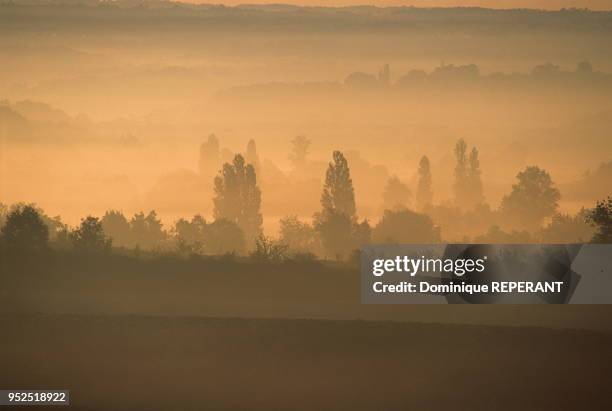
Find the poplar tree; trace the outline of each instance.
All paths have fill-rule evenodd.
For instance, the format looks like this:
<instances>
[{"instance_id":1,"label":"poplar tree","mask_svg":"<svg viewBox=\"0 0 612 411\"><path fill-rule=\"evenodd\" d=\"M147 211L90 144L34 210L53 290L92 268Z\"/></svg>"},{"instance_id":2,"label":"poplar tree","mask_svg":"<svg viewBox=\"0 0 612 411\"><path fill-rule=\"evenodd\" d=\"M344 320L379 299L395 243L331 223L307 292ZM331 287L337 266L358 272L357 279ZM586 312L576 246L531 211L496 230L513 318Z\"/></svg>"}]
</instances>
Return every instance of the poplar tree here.
<instances>
[{"instance_id":1,"label":"poplar tree","mask_svg":"<svg viewBox=\"0 0 612 411\"><path fill-rule=\"evenodd\" d=\"M294 169L301 169L306 165L309 148L311 144L311 141L303 135L299 135L294 138L291 142L292 148L289 158L292 164Z\"/></svg>"},{"instance_id":2,"label":"poplar tree","mask_svg":"<svg viewBox=\"0 0 612 411\"><path fill-rule=\"evenodd\" d=\"M417 206L419 210L423 210L432 205L433 201L432 183L432 179L429 159L427 156L423 156L419 162L418 175L418 180L417 191L416 196Z\"/></svg>"},{"instance_id":3,"label":"poplar tree","mask_svg":"<svg viewBox=\"0 0 612 411\"><path fill-rule=\"evenodd\" d=\"M371 228L366 220L359 224L357 220L355 198L353 185L347 161L341 151L334 151L333 156L333 161L329 163L321 199L322 211L314 215L314 226L320 236L322 244L328 256L340 259L347 257L351 250L370 242Z\"/></svg>"},{"instance_id":4,"label":"poplar tree","mask_svg":"<svg viewBox=\"0 0 612 411\"><path fill-rule=\"evenodd\" d=\"M454 152L456 160L456 164L454 172L454 179L453 190L455 202L459 207L465 208L468 203L468 193L469 189L468 172L467 145L464 139L460 138L457 142L455 146Z\"/></svg>"},{"instance_id":5,"label":"poplar tree","mask_svg":"<svg viewBox=\"0 0 612 411\"><path fill-rule=\"evenodd\" d=\"M261 205L261 192L258 186L255 168L250 164L245 164L244 158L240 155L236 155L232 163L225 163L221 171L214 179L214 191L215 195L213 199L214 209L214 219L219 220L228 220L238 225L243 231L249 248L254 246L256 238L261 235L263 219L260 211Z\"/></svg>"},{"instance_id":6,"label":"poplar tree","mask_svg":"<svg viewBox=\"0 0 612 411\"><path fill-rule=\"evenodd\" d=\"M356 220L356 208L354 190L347 161L343 154L339 151L334 151L333 156L333 162L330 162L326 173L326 178L321 199L321 204L324 211L332 211L344 214L349 217L352 221Z\"/></svg>"},{"instance_id":7,"label":"poplar tree","mask_svg":"<svg viewBox=\"0 0 612 411\"><path fill-rule=\"evenodd\" d=\"M474 146L468 156L467 151L467 145L464 139L459 139L456 144L455 149L456 164L455 171L455 179L453 188L455 201L456 205L464 209L471 209L483 203L484 199L478 150Z\"/></svg>"},{"instance_id":8,"label":"poplar tree","mask_svg":"<svg viewBox=\"0 0 612 411\"><path fill-rule=\"evenodd\" d=\"M247 145L245 159L247 164L249 164L253 166L255 170L256 175L260 175L260 162L259 157L257 153L256 144L252 138Z\"/></svg>"},{"instance_id":9,"label":"poplar tree","mask_svg":"<svg viewBox=\"0 0 612 411\"><path fill-rule=\"evenodd\" d=\"M201 174L206 175L214 175L213 173L217 171L220 161L220 146L219 142L217 138L214 134L210 134L206 142L202 143L200 147L199 164L199 169Z\"/></svg>"},{"instance_id":10,"label":"poplar tree","mask_svg":"<svg viewBox=\"0 0 612 411\"><path fill-rule=\"evenodd\" d=\"M479 154L478 150L474 147L471 152L469 157L468 184L468 206L471 208L479 204L482 204L484 200L483 187L481 176L480 163L478 158Z\"/></svg>"}]
</instances>

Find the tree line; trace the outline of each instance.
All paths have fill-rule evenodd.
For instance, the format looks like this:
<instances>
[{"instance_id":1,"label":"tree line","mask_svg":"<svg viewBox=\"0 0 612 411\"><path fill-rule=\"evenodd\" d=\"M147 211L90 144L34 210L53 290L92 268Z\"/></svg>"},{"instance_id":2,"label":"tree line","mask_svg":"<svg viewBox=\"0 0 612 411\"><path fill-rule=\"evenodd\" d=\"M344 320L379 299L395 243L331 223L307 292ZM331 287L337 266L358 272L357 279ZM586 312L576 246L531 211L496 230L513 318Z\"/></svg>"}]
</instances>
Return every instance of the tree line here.
<instances>
[{"instance_id":1,"label":"tree line","mask_svg":"<svg viewBox=\"0 0 612 411\"><path fill-rule=\"evenodd\" d=\"M574 216L557 213L560 194L547 171L532 165L519 173L511 192L503 198L499 207L493 210L486 204L480 170L479 152L476 147L469 148L465 140L458 139L454 151L456 164L454 172L454 206L434 205L432 172L429 159L424 155L419 162L415 210L407 208L412 193L397 176L389 178L383 194L385 209L379 222L372 227L369 221L358 217L353 184L349 164L342 151L334 151L326 172L320 199L320 208L309 223L293 215L282 218L277 239L264 236L261 208L262 193L258 183L259 166L254 140L249 142L245 156L237 153L231 162L225 162L214 178L213 220L209 222L199 214L189 219L180 218L170 230L165 230L155 211L135 213L129 220L121 211L109 210L101 217L86 216L77 227L71 229L57 217L51 218L33 204L0 205L0 241L3 247L29 251L51 247L87 253L109 252L113 249L166 251L185 255L194 254L219 255L229 254L244 255L249 254L255 259L278 260L289 258L321 258L345 260L362 245L373 243L433 243L442 241L442 228L446 219L450 227L455 219L483 225L483 234L464 241L502 243L542 241L547 242L573 242L577 241L612 242L612 197L599 201L591 210L584 209ZM219 147L216 137L212 136L202 145L200 169L214 163ZM310 141L301 135L293 140L292 162L296 165L305 164ZM496 223L500 221L520 229L506 232Z\"/></svg>"}]
</instances>

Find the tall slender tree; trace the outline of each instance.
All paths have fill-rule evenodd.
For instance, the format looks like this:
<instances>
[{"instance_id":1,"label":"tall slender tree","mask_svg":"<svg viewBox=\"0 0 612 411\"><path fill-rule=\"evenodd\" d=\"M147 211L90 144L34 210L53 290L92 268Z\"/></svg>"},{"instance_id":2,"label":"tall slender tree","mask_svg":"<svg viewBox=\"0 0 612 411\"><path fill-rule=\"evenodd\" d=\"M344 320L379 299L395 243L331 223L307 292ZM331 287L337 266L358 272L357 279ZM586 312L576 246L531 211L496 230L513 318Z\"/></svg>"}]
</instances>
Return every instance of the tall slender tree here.
<instances>
[{"instance_id":1,"label":"tall slender tree","mask_svg":"<svg viewBox=\"0 0 612 411\"><path fill-rule=\"evenodd\" d=\"M307 157L311 143L309 139L302 135L298 135L291 141L292 149L289 158L292 164L294 169L299 169L305 166L307 161Z\"/></svg>"},{"instance_id":2,"label":"tall slender tree","mask_svg":"<svg viewBox=\"0 0 612 411\"><path fill-rule=\"evenodd\" d=\"M232 163L225 163L219 174L214 180L214 189L215 195L213 199L214 209L214 216L216 220L224 219L235 223L243 230L248 248L253 247L257 238L262 232L263 217L260 211L261 203L261 192L257 184L257 179L255 169L252 164L245 164L244 158L240 155L236 155Z\"/></svg>"},{"instance_id":3,"label":"tall slender tree","mask_svg":"<svg viewBox=\"0 0 612 411\"><path fill-rule=\"evenodd\" d=\"M418 175L418 181L416 199L417 203L417 207L419 210L423 210L432 205L433 201L432 182L432 178L430 166L430 162L427 156L423 156L419 162Z\"/></svg>"},{"instance_id":4,"label":"tall slender tree","mask_svg":"<svg viewBox=\"0 0 612 411\"><path fill-rule=\"evenodd\" d=\"M471 208L483 203L484 199L483 188L481 177L479 154L478 150L474 147L470 153L469 160L469 166L467 178L468 180L468 186L466 187L468 191L468 207Z\"/></svg>"},{"instance_id":5,"label":"tall slender tree","mask_svg":"<svg viewBox=\"0 0 612 411\"><path fill-rule=\"evenodd\" d=\"M484 199L478 150L474 146L468 156L468 148L465 140L459 139L456 144L455 149L456 164L455 171L455 178L453 187L454 193L454 197L456 205L464 209L472 209L478 205L483 203Z\"/></svg>"},{"instance_id":6,"label":"tall slender tree","mask_svg":"<svg viewBox=\"0 0 612 411\"><path fill-rule=\"evenodd\" d=\"M218 169L220 162L220 146L219 141L215 135L211 134L208 138L206 142L202 143L200 147L199 166L200 173L204 175L213 175Z\"/></svg>"},{"instance_id":7,"label":"tall slender tree","mask_svg":"<svg viewBox=\"0 0 612 411\"><path fill-rule=\"evenodd\" d=\"M341 151L335 151L326 173L326 177L321 199L322 211L314 215L314 226L320 237L323 246L328 256L339 259L347 257L352 250L364 244L369 243L371 232L369 224L366 220L359 224L357 218L354 190L347 161Z\"/></svg>"},{"instance_id":8,"label":"tall slender tree","mask_svg":"<svg viewBox=\"0 0 612 411\"><path fill-rule=\"evenodd\" d=\"M352 221L356 220L356 208L354 190L347 161L343 154L339 151L334 151L333 156L333 162L330 162L326 173L326 178L321 198L321 204L324 211L329 210L344 214L349 217Z\"/></svg>"},{"instance_id":9,"label":"tall slender tree","mask_svg":"<svg viewBox=\"0 0 612 411\"><path fill-rule=\"evenodd\" d=\"M455 202L459 207L466 207L469 201L468 198L469 185L468 176L468 169L467 146L465 140L461 138L457 142L455 146L454 152L456 160L456 164L454 172L454 179L453 190Z\"/></svg>"},{"instance_id":10,"label":"tall slender tree","mask_svg":"<svg viewBox=\"0 0 612 411\"><path fill-rule=\"evenodd\" d=\"M247 145L245 157L246 163L251 165L254 167L256 175L260 177L261 182L260 167L260 162L259 157L257 153L256 143L252 138Z\"/></svg>"}]
</instances>

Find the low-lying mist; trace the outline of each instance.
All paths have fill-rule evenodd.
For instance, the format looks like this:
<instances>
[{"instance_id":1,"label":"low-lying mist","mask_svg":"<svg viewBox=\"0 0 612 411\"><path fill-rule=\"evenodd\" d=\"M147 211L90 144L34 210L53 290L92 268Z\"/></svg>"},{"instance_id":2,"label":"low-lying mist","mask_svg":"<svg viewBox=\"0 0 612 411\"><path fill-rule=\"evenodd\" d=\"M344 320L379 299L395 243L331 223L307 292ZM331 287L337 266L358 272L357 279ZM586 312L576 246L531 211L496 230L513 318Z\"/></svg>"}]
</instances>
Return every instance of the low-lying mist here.
<instances>
[{"instance_id":1,"label":"low-lying mist","mask_svg":"<svg viewBox=\"0 0 612 411\"><path fill-rule=\"evenodd\" d=\"M200 214L209 220L213 219L213 180L224 162L230 162L237 153L245 154L248 141L255 141L265 232L276 236L279 218L292 214L309 221L318 209L326 170L334 149L346 155L354 185L358 215L376 224L387 207L383 196L389 181L395 177L410 191L403 206L416 210L419 159L426 155L431 163L433 204L454 208L455 145L460 138L478 150L485 203L495 210L516 182L516 175L530 165L546 170L561 193L558 212L573 214L609 195L612 107L612 59L608 47L610 12L491 11L475 9L418 9L251 7L224 8L155 2L138 8L125 1L112 4L85 1L63 6L20 2L0 5L0 74L0 201L5 204L32 202L73 226L88 214L100 216L112 208L129 215L154 209L168 228L179 218ZM212 133L219 141L219 159L202 169L200 149ZM300 168L290 159L293 138L304 135L310 142L307 156ZM442 228L443 238L454 239L460 232Z\"/></svg>"}]
</instances>

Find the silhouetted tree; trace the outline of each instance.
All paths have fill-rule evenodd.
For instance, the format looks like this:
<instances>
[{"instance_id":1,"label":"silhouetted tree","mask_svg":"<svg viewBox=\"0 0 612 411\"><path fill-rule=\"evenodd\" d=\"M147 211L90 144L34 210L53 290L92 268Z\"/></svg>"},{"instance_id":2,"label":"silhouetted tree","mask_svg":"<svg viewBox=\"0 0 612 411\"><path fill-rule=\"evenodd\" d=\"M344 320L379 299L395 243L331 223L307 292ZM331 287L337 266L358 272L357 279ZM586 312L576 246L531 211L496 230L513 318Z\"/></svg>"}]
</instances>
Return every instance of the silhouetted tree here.
<instances>
[{"instance_id":1,"label":"silhouetted tree","mask_svg":"<svg viewBox=\"0 0 612 411\"><path fill-rule=\"evenodd\" d=\"M46 215L43 211L39 209L39 212L43 221L47 226L49 230L49 241L54 243L58 241L58 236L62 232L67 229L67 225L62 222L59 215L51 218Z\"/></svg>"},{"instance_id":2,"label":"silhouetted tree","mask_svg":"<svg viewBox=\"0 0 612 411\"><path fill-rule=\"evenodd\" d=\"M247 164L251 165L254 167L256 175L260 177L260 181L261 179L260 166L260 162L259 157L257 153L256 145L255 141L252 139L248 141L245 158Z\"/></svg>"},{"instance_id":3,"label":"silhouetted tree","mask_svg":"<svg viewBox=\"0 0 612 411\"><path fill-rule=\"evenodd\" d=\"M470 153L469 160L469 167L467 177L467 196L468 208L472 208L483 203L484 199L483 190L483 186L481 178L480 162L478 156L478 150L474 147Z\"/></svg>"},{"instance_id":4,"label":"silhouetted tree","mask_svg":"<svg viewBox=\"0 0 612 411\"><path fill-rule=\"evenodd\" d=\"M440 228L445 241L450 242L469 242L469 236L478 235L485 231L492 225L497 223L498 213L490 208L487 204L481 204L469 210L463 210L453 203L444 202L428 208L426 212Z\"/></svg>"},{"instance_id":5,"label":"silhouetted tree","mask_svg":"<svg viewBox=\"0 0 612 411\"><path fill-rule=\"evenodd\" d=\"M352 244L352 248L356 249L365 245L370 244L372 235L372 230L368 220L364 219L361 223L353 223Z\"/></svg>"},{"instance_id":6,"label":"silhouetted tree","mask_svg":"<svg viewBox=\"0 0 612 411\"><path fill-rule=\"evenodd\" d=\"M372 74L360 72L354 72L349 74L344 81L345 86L351 89L360 90L371 90L379 88L381 85L378 78Z\"/></svg>"},{"instance_id":7,"label":"silhouetted tree","mask_svg":"<svg viewBox=\"0 0 612 411\"><path fill-rule=\"evenodd\" d=\"M236 254L244 254L246 246L245 237L243 231L235 222L223 219L218 219L212 223L206 225L204 241L205 245L204 249L207 254L214 255L219 255L235 253Z\"/></svg>"},{"instance_id":8,"label":"silhouetted tree","mask_svg":"<svg viewBox=\"0 0 612 411\"><path fill-rule=\"evenodd\" d=\"M492 225L485 234L475 237L474 242L484 244L524 244L533 242L533 239L530 233L526 231L519 231L513 230L510 232L506 232L496 225Z\"/></svg>"},{"instance_id":9,"label":"silhouetted tree","mask_svg":"<svg viewBox=\"0 0 612 411\"><path fill-rule=\"evenodd\" d=\"M150 211L148 215L145 216L143 212L136 213L130 221L130 226L131 234L133 239L134 245L147 249L152 249L161 246L166 237L161 220L158 219L155 211Z\"/></svg>"},{"instance_id":10,"label":"silhouetted tree","mask_svg":"<svg viewBox=\"0 0 612 411\"><path fill-rule=\"evenodd\" d=\"M199 166L200 173L204 175L209 175L213 174L217 171L220 164L220 146L219 142L217 138L214 134L210 134L206 142L202 143L200 147Z\"/></svg>"},{"instance_id":11,"label":"silhouetted tree","mask_svg":"<svg viewBox=\"0 0 612 411\"><path fill-rule=\"evenodd\" d=\"M262 233L256 240L254 251L250 255L253 260L260 262L280 262L288 258L288 246L284 244L275 241L270 238L265 236Z\"/></svg>"},{"instance_id":12,"label":"silhouetted tree","mask_svg":"<svg viewBox=\"0 0 612 411\"><path fill-rule=\"evenodd\" d=\"M311 225L301 221L295 216L288 216L280 219L280 228L279 230L280 242L287 245L291 251L300 253L311 252L315 252L316 248L316 241L315 230Z\"/></svg>"},{"instance_id":13,"label":"silhouetted tree","mask_svg":"<svg viewBox=\"0 0 612 411\"><path fill-rule=\"evenodd\" d=\"M214 186L215 196L213 200L214 206L214 219L225 219L236 223L243 231L249 248L254 246L255 239L262 233L262 216L260 212L261 200L261 192L257 184L256 172L252 165L246 165L244 159L241 155L236 155L232 164L225 163L221 172L214 180Z\"/></svg>"},{"instance_id":14,"label":"silhouetted tree","mask_svg":"<svg viewBox=\"0 0 612 411\"><path fill-rule=\"evenodd\" d=\"M406 74L398 79L395 85L402 88L411 89L413 90L417 87L423 87L427 82L428 78L428 74L424 71L415 69L410 71Z\"/></svg>"},{"instance_id":15,"label":"silhouetted tree","mask_svg":"<svg viewBox=\"0 0 612 411\"><path fill-rule=\"evenodd\" d=\"M5 223L9 212L8 207L8 206L0 202L0 229L2 228Z\"/></svg>"},{"instance_id":16,"label":"silhouetted tree","mask_svg":"<svg viewBox=\"0 0 612 411\"><path fill-rule=\"evenodd\" d=\"M379 72L378 79L381 85L387 87L390 85L391 77L390 67L389 64L385 64L382 69L379 70Z\"/></svg>"},{"instance_id":17,"label":"silhouetted tree","mask_svg":"<svg viewBox=\"0 0 612 411\"><path fill-rule=\"evenodd\" d=\"M101 222L105 235L111 238L114 244L120 246L128 246L132 244L132 239L130 227L130 224L124 215L120 211L114 210L108 210L102 218Z\"/></svg>"},{"instance_id":18,"label":"silhouetted tree","mask_svg":"<svg viewBox=\"0 0 612 411\"><path fill-rule=\"evenodd\" d=\"M16 250L29 251L34 251L43 249L47 247L49 236L49 230L46 224L44 223L40 213L33 205L19 205L14 207L8 214L0 232L3 240L7 246Z\"/></svg>"},{"instance_id":19,"label":"silhouetted tree","mask_svg":"<svg viewBox=\"0 0 612 411\"><path fill-rule=\"evenodd\" d=\"M484 198L481 177L480 164L478 156L478 150L474 147L468 157L467 152L467 145L464 139L459 139L456 144L455 149L456 165L454 174L455 178L453 188L455 201L456 205L464 209L470 209L483 202Z\"/></svg>"},{"instance_id":20,"label":"silhouetted tree","mask_svg":"<svg viewBox=\"0 0 612 411\"><path fill-rule=\"evenodd\" d=\"M46 227L47 225L48 233L48 242L54 242L57 238L58 233L68 227L63 223L60 216L50 217L40 208L32 204L18 203L9 208L0 204L0 228L4 224L3 221L5 221L8 216L9 211L23 208L27 206L32 206ZM2 206L4 207L2 210Z\"/></svg>"},{"instance_id":21,"label":"silhouetted tree","mask_svg":"<svg viewBox=\"0 0 612 411\"><path fill-rule=\"evenodd\" d=\"M588 213L587 220L597 230L591 241L595 243L612 243L612 197L607 197L607 200L598 201L594 209L593 209Z\"/></svg>"},{"instance_id":22,"label":"silhouetted tree","mask_svg":"<svg viewBox=\"0 0 612 411\"><path fill-rule=\"evenodd\" d=\"M443 64L440 66L435 68L430 75L431 80L444 83L451 82L460 82L473 81L478 79L480 72L479 66L473 64L456 66L452 64Z\"/></svg>"},{"instance_id":23,"label":"silhouetted tree","mask_svg":"<svg viewBox=\"0 0 612 411\"><path fill-rule=\"evenodd\" d=\"M327 256L336 259L342 259L346 258L353 248L352 239L352 233L355 222L345 213L340 212L333 209L327 209L322 212L315 215L314 222L315 229L321 238L321 242Z\"/></svg>"},{"instance_id":24,"label":"silhouetted tree","mask_svg":"<svg viewBox=\"0 0 612 411\"><path fill-rule=\"evenodd\" d=\"M343 154L339 151L333 152L333 162L330 162L326 173L326 178L321 199L321 204L324 211L332 211L344 214L349 217L350 221L356 220L356 210L354 190L349 168L348 163Z\"/></svg>"},{"instance_id":25,"label":"silhouetted tree","mask_svg":"<svg viewBox=\"0 0 612 411\"><path fill-rule=\"evenodd\" d=\"M199 215L195 215L190 221L180 218L175 224L174 230L176 235L177 247L180 252L189 253L200 253L204 251L206 238L206 222L203 217Z\"/></svg>"},{"instance_id":26,"label":"silhouetted tree","mask_svg":"<svg viewBox=\"0 0 612 411\"><path fill-rule=\"evenodd\" d=\"M548 225L541 230L540 238L543 243L572 243L589 241L592 238L594 230L587 224L588 211L583 209L574 216L566 214L555 214Z\"/></svg>"},{"instance_id":27,"label":"silhouetted tree","mask_svg":"<svg viewBox=\"0 0 612 411\"><path fill-rule=\"evenodd\" d=\"M577 73L584 75L589 75L593 73L593 68L592 64L588 61L582 61L577 64L576 70L576 74Z\"/></svg>"},{"instance_id":28,"label":"silhouetted tree","mask_svg":"<svg viewBox=\"0 0 612 411\"><path fill-rule=\"evenodd\" d=\"M412 194L409 189L397 176L389 177L383 193L383 204L386 209L400 209L409 207L412 196Z\"/></svg>"},{"instance_id":29,"label":"silhouetted tree","mask_svg":"<svg viewBox=\"0 0 612 411\"><path fill-rule=\"evenodd\" d=\"M292 147L291 152L289 158L291 162L294 169L299 169L303 168L306 164L310 145L311 145L311 141L302 135L299 135L291 141Z\"/></svg>"},{"instance_id":30,"label":"silhouetted tree","mask_svg":"<svg viewBox=\"0 0 612 411\"><path fill-rule=\"evenodd\" d=\"M456 144L454 151L456 162L454 173L454 181L453 188L455 203L460 207L464 208L468 204L467 194L469 182L468 179L468 168L467 149L467 145L464 139L459 139Z\"/></svg>"},{"instance_id":31,"label":"silhouetted tree","mask_svg":"<svg viewBox=\"0 0 612 411\"><path fill-rule=\"evenodd\" d=\"M419 162L418 177L417 193L416 195L417 207L419 210L423 210L432 205L433 201L432 184L432 179L429 160L427 156L423 156Z\"/></svg>"},{"instance_id":32,"label":"silhouetted tree","mask_svg":"<svg viewBox=\"0 0 612 411\"><path fill-rule=\"evenodd\" d=\"M100 220L95 217L89 216L83 219L82 218L80 225L73 231L70 236L74 249L80 252L89 253L93 253L106 252L110 251L112 240L106 237Z\"/></svg>"},{"instance_id":33,"label":"silhouetted tree","mask_svg":"<svg viewBox=\"0 0 612 411\"><path fill-rule=\"evenodd\" d=\"M58 230L52 243L53 248L63 250L68 250L73 248L73 245L71 235L71 231L67 225L63 225L65 226L59 230Z\"/></svg>"},{"instance_id":34,"label":"silhouetted tree","mask_svg":"<svg viewBox=\"0 0 612 411\"><path fill-rule=\"evenodd\" d=\"M374 227L372 236L374 243L382 244L386 243L390 244L413 243L434 243L440 241L440 233L438 228L434 226L432 219L429 216L404 209L405 210L385 210L383 217L378 224Z\"/></svg>"},{"instance_id":35,"label":"silhouetted tree","mask_svg":"<svg viewBox=\"0 0 612 411\"><path fill-rule=\"evenodd\" d=\"M531 73L532 76L537 77L541 79L550 77L558 75L561 71L560 67L549 62L547 63L535 66L532 70Z\"/></svg>"},{"instance_id":36,"label":"silhouetted tree","mask_svg":"<svg viewBox=\"0 0 612 411\"><path fill-rule=\"evenodd\" d=\"M329 257L340 259L346 257L352 248L352 237L353 227L357 220L354 191L347 161L341 151L334 151L333 156L333 162L329 163L321 199L322 211L314 215L314 227L320 237L324 250Z\"/></svg>"},{"instance_id":37,"label":"silhouetted tree","mask_svg":"<svg viewBox=\"0 0 612 411\"><path fill-rule=\"evenodd\" d=\"M327 255L334 258L343 259L347 257L353 249L369 242L370 230L368 222L358 223L357 218L354 190L347 161L341 151L334 151L333 156L333 162L330 162L326 173L326 178L321 198L322 211L314 214L314 227L320 237L323 246Z\"/></svg>"},{"instance_id":38,"label":"silhouetted tree","mask_svg":"<svg viewBox=\"0 0 612 411\"><path fill-rule=\"evenodd\" d=\"M556 211L558 207L558 202L561 196L559 191L555 186L549 174L545 171L536 166L530 166L523 171L517 174L518 182L513 185L511 193L502 199L501 210L504 216L508 218L510 222L520 228L533 230L540 227L544 219L553 215Z\"/></svg>"}]
</instances>

